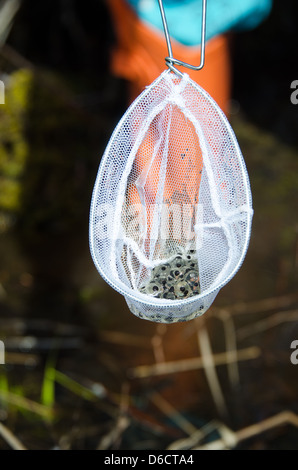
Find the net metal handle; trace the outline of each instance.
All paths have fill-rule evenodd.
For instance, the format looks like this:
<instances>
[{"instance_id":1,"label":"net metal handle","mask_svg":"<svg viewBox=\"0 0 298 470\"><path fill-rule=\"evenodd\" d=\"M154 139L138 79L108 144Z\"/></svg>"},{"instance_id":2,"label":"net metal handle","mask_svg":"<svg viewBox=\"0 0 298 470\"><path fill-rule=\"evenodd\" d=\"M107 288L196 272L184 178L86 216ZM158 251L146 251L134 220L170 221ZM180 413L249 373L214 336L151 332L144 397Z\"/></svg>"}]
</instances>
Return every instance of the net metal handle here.
<instances>
[{"instance_id":1,"label":"net metal handle","mask_svg":"<svg viewBox=\"0 0 298 470\"><path fill-rule=\"evenodd\" d=\"M166 41L169 55L165 58L166 64L174 73L181 77L183 74L173 65L183 66L192 70L198 71L203 68L205 61L205 55L206 33L206 6L207 0L202 0L202 13L201 36L201 53L200 64L197 66L192 65L182 61L174 58L173 55L170 37L166 18L163 4L162 0L158 0L162 20Z\"/></svg>"}]
</instances>

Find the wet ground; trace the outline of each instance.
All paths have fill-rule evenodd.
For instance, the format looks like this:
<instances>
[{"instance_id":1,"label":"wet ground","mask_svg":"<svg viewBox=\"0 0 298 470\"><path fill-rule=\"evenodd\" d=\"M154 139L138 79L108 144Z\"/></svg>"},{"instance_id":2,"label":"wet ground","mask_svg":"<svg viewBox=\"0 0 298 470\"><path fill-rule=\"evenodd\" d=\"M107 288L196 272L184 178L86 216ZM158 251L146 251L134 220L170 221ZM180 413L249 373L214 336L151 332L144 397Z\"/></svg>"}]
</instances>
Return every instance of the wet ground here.
<instances>
[{"instance_id":1,"label":"wet ground","mask_svg":"<svg viewBox=\"0 0 298 470\"><path fill-rule=\"evenodd\" d=\"M112 129L125 108L125 85L111 77L103 78L94 92L82 93L82 82L65 92L65 78L53 82L50 71L34 73L25 131L29 150L21 183L22 193L21 208L2 211L0 242L0 338L5 344L5 365L0 366L0 438L0 449L24 447L32 449L192 449L215 442L214 448L225 446L240 449L298 449L298 377L294 341L298 340L298 295L297 286L298 242L297 197L298 143L296 134L297 112L289 99L289 82L284 96L277 95L283 104L278 108L281 114L270 122L258 99L255 107L249 105L249 90L245 93L235 86L230 118L246 162L251 182L254 210L252 238L244 264L234 278L219 294L210 310L201 318L182 324L158 325L135 317L128 309L124 299L105 284L96 271L90 256L88 242L88 221L90 198L100 156ZM22 66L12 50L6 49L2 58L11 73ZM253 115L258 106L263 112ZM41 109L45 101L47 113ZM57 125L57 115L61 120L61 126Z\"/></svg>"}]
</instances>

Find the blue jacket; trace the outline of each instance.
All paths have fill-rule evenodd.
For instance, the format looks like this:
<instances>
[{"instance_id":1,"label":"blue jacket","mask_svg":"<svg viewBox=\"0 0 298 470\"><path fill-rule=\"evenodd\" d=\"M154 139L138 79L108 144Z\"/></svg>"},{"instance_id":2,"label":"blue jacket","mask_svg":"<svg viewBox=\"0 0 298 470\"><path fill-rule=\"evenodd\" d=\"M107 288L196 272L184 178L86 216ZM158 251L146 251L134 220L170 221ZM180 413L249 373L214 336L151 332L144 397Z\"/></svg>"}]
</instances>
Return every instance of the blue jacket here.
<instances>
[{"instance_id":1,"label":"blue jacket","mask_svg":"<svg viewBox=\"0 0 298 470\"><path fill-rule=\"evenodd\" d=\"M237 31L254 28L266 18L270 11L272 6L272 0L207 0L206 27L206 36L207 40L215 36L228 31ZM171 37L183 44L191 46L199 45L201 40L201 26L202 4L202 0L163 0L169 30ZM163 30L159 8L157 0L127 0L142 21L159 30Z\"/></svg>"}]
</instances>

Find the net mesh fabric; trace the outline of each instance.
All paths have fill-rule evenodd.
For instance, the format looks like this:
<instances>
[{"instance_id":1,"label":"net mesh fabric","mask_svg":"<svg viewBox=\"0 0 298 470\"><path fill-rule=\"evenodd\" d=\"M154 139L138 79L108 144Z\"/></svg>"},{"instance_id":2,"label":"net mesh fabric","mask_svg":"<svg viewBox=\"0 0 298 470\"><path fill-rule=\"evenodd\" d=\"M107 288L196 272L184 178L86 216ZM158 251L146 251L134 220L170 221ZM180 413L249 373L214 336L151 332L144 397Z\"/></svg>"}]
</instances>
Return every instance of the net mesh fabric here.
<instances>
[{"instance_id":1,"label":"net mesh fabric","mask_svg":"<svg viewBox=\"0 0 298 470\"><path fill-rule=\"evenodd\" d=\"M124 296L131 311L140 317L159 322L185 321L202 314L209 308L218 292L234 275L239 268L246 253L250 235L252 208L249 181L243 158L234 134L224 114L208 94L185 74L180 78L166 70L134 101L115 129L101 161L93 193L90 216L90 244L92 256L99 273L110 285ZM163 277L163 285L176 292L175 278L171 268L178 255L186 272L190 271L187 258L198 268L200 289L193 295L185 295L186 290L176 296L156 295L160 290L160 285L151 283L161 281L161 276L155 274L160 267L168 270L172 288Z\"/></svg>"}]
</instances>

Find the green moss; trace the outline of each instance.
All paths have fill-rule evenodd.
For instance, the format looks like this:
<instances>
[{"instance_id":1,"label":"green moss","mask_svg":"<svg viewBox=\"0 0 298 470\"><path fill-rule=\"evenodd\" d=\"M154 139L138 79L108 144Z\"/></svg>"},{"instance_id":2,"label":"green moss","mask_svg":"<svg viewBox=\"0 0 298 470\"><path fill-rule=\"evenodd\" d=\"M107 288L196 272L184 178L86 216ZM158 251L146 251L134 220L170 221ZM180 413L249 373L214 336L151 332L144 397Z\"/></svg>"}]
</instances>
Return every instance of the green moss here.
<instances>
[{"instance_id":1,"label":"green moss","mask_svg":"<svg viewBox=\"0 0 298 470\"><path fill-rule=\"evenodd\" d=\"M298 152L294 149L284 144L273 135L268 133L246 121L238 117L232 120L232 125L234 129L248 168L253 195L254 204L258 210L268 217L276 216L284 218L288 216L290 220L293 216L293 202L297 197L297 190Z\"/></svg>"},{"instance_id":2,"label":"green moss","mask_svg":"<svg viewBox=\"0 0 298 470\"><path fill-rule=\"evenodd\" d=\"M77 221L89 208L90 192L94 177L93 172L90 179L91 161L94 155L94 141L99 133L93 124L93 118L76 106L73 95L61 78L51 72L39 70L37 74L29 70L19 70L11 74L6 87L6 104L0 107L0 178L3 183L0 189L0 215L5 213L6 218L10 214L22 230L37 234L42 228L50 231L65 230L71 225L75 225Z\"/></svg>"},{"instance_id":3,"label":"green moss","mask_svg":"<svg viewBox=\"0 0 298 470\"><path fill-rule=\"evenodd\" d=\"M0 206L2 210L15 212L19 210L20 206L20 185L18 181L12 180L6 178L0 177Z\"/></svg>"},{"instance_id":4,"label":"green moss","mask_svg":"<svg viewBox=\"0 0 298 470\"><path fill-rule=\"evenodd\" d=\"M31 71L22 69L13 73L10 77L6 86L6 97L5 104L0 106L0 124L1 128L0 141L0 211L10 211L13 213L18 212L20 208L20 203L21 183L20 179L24 171L28 154L28 146L25 135L25 120L29 105L30 93L33 77Z\"/></svg>"}]
</instances>

